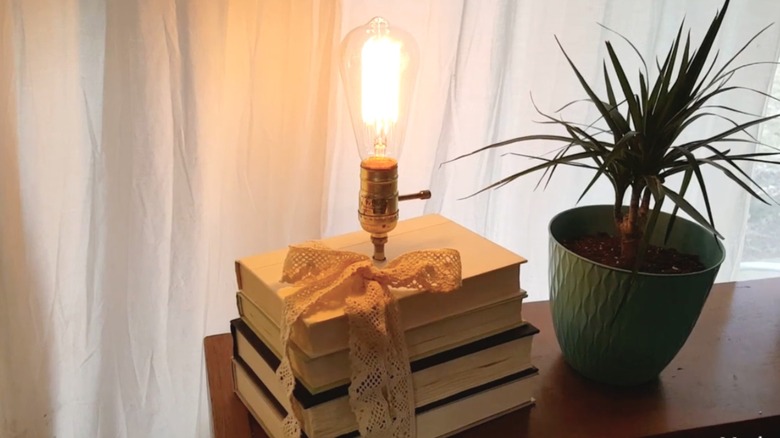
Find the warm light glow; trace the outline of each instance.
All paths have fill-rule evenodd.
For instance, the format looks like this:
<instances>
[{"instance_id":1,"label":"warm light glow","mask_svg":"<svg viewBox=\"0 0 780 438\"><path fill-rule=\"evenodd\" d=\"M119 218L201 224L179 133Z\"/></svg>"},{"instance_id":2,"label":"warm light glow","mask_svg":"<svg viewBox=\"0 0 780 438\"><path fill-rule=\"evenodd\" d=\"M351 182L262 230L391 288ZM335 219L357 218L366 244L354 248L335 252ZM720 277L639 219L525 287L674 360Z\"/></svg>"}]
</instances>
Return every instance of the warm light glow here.
<instances>
[{"instance_id":1,"label":"warm light glow","mask_svg":"<svg viewBox=\"0 0 780 438\"><path fill-rule=\"evenodd\" d=\"M341 73L358 150L361 160L371 157L389 157L397 160L400 156L409 115L419 58L418 46L410 35L401 29L390 25L383 17L374 17L367 23L350 31L345 37L341 45Z\"/></svg>"},{"instance_id":2,"label":"warm light glow","mask_svg":"<svg viewBox=\"0 0 780 438\"><path fill-rule=\"evenodd\" d=\"M361 76L362 116L363 122L373 126L377 136L374 140L375 156L384 156L387 142L386 137L388 132L396 122L398 117L399 97L401 74L401 44L383 36L374 36L366 41L362 48L361 59Z\"/></svg>"},{"instance_id":3,"label":"warm light glow","mask_svg":"<svg viewBox=\"0 0 780 438\"><path fill-rule=\"evenodd\" d=\"M397 167L398 163L394 158L378 156L374 155L361 161L361 166L367 169L378 170L384 170L391 169Z\"/></svg>"},{"instance_id":4,"label":"warm light glow","mask_svg":"<svg viewBox=\"0 0 780 438\"><path fill-rule=\"evenodd\" d=\"M388 233L395 229L398 219L398 161L407 123L419 58L417 45L411 35L391 25L383 17L374 17L367 23L350 31L341 43L340 73L343 80L350 116L361 161L358 216L362 229L371 234L371 240L374 247L374 260L385 261L384 246L388 238Z\"/></svg>"}]
</instances>

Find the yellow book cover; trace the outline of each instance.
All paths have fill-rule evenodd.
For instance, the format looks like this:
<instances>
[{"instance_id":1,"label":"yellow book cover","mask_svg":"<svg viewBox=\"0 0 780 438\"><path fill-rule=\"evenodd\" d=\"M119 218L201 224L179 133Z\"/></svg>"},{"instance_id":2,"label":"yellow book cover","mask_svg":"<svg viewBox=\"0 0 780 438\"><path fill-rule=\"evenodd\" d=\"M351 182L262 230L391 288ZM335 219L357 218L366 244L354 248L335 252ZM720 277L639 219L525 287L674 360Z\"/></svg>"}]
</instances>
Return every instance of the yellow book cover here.
<instances>
[{"instance_id":1,"label":"yellow book cover","mask_svg":"<svg viewBox=\"0 0 780 438\"><path fill-rule=\"evenodd\" d=\"M428 215L402 221L390 235L386 250L388 261L407 252L426 249L451 248L460 251L463 282L461 288L445 294L432 294L422 291L403 289L392 290L398 301L404 330L409 330L503 301L520 294L520 266L527 260L440 215ZM247 297L278 327L282 316L282 305L286 284L280 282L284 260L287 252L287 248L236 260L237 287ZM329 309L316 312L304 318L294 332L292 340L306 355L313 358L343 350L347 345L341 345L347 338L348 327L343 309ZM371 256L373 249L368 232L359 231L326 239L321 242L334 249L357 252ZM384 263L376 262L379 268Z\"/></svg>"}]
</instances>

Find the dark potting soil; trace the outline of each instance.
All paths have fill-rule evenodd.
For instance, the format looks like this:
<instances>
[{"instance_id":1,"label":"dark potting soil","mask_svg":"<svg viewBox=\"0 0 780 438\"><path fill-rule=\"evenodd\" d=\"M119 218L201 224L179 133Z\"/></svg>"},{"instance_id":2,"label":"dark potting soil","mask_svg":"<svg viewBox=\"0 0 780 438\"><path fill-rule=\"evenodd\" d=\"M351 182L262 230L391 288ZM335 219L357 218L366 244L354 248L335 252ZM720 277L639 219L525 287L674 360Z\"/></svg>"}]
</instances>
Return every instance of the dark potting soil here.
<instances>
[{"instance_id":1,"label":"dark potting soil","mask_svg":"<svg viewBox=\"0 0 780 438\"><path fill-rule=\"evenodd\" d=\"M605 233L595 234L561 242L566 248L583 257L605 265L629 270L633 267L620 262L620 239ZM639 272L663 274L678 274L696 272L705 269L698 256L694 255L681 253L672 248L666 248L650 245Z\"/></svg>"}]
</instances>

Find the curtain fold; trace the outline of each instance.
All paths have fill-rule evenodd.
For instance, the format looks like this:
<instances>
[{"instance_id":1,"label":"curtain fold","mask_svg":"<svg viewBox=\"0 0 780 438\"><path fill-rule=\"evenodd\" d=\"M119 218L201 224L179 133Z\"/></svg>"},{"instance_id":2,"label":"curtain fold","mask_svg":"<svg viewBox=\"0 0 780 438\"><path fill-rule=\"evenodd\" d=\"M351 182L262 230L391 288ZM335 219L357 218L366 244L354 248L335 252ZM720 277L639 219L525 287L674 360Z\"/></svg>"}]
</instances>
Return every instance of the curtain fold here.
<instances>
[{"instance_id":1,"label":"curtain fold","mask_svg":"<svg viewBox=\"0 0 780 438\"><path fill-rule=\"evenodd\" d=\"M536 179L530 176L500 190L463 199L493 181L532 162L497 151L449 164L443 162L497 140L544 131L531 100L546 113L584 95L554 40L556 35L588 80L599 82L604 39L621 40L596 22L627 35L648 60L666 48L684 15L696 41L719 5L705 0L638 2L556 0L545 2L498 0L473 1L227 0L217 2L176 0L6 0L0 2L0 437L62 436L171 437L210 436L210 419L202 347L203 336L227 331L229 319L236 317L234 259L294 243L358 229L356 206L359 160L338 73L337 50L343 35L378 14L415 35L421 50L420 71L399 170L401 192L432 188L432 200L403 202L401 218L439 212L529 258L521 277L533 300L547 298L547 223L554 213L573 206L590 173L562 168L547 190L534 190ZM733 3L718 42L723 54L734 53L758 29L780 17L780 2L758 0ZM725 235L729 257L720 279L728 279L738 260L745 218L745 193L719 178L716 223ZM742 61L774 59L780 51L780 31L772 27ZM761 67L740 73L739 82L768 91L773 70ZM749 112L764 112L763 96L743 95L733 102ZM609 185L599 184L582 203L611 202ZM566 109L567 118L590 121L597 116L583 105ZM539 155L551 149L547 144L527 144L522 152ZM698 135L721 127L715 121L699 125Z\"/></svg>"},{"instance_id":2,"label":"curtain fold","mask_svg":"<svg viewBox=\"0 0 780 438\"><path fill-rule=\"evenodd\" d=\"M437 108L446 115L441 125L431 180L434 195L425 212L440 212L529 259L522 271L522 283L532 300L547 299L548 221L557 213L574 206L593 173L576 168L559 168L549 185L536 186L541 174L525 176L500 189L469 197L490 183L539 162L531 159L508 155L515 152L536 156L549 154L557 145L541 142L530 142L489 152L447 164L441 163L494 142L524 135L544 133L561 133L548 125L536 123L544 118L534 109L553 115L570 101L587 98L555 41L556 36L587 81L601 91L602 60L606 58L604 40L613 41L628 72L638 72L642 62L619 35L598 25L599 23L630 39L652 69L655 57L663 57L683 19L697 45L721 4L700 0L680 2L634 2L557 0L543 3L494 0L466 5L454 54L456 60L441 78L450 84L446 105ZM728 281L736 274L745 227L747 193L713 169L707 169L711 186L715 224L724 236L727 255L717 281ZM773 21L770 17L780 17L780 3L762 2L732 2L717 42L721 60L728 60L759 30ZM780 32L774 25L740 56L738 63L777 60ZM740 71L733 82L768 93L775 69L770 64ZM750 113L763 114L765 98L757 93L735 92L712 104L730 104ZM727 121L711 118L693 125L687 137L702 138L732 127ZM601 181L581 200L579 205L613 203L611 185L605 180ZM561 113L568 120L590 123L599 115L585 103L570 106ZM702 197L695 188L689 191L689 200L702 209ZM734 150L750 152L754 147L735 143Z\"/></svg>"},{"instance_id":3,"label":"curtain fold","mask_svg":"<svg viewBox=\"0 0 780 438\"><path fill-rule=\"evenodd\" d=\"M2 3L2 60L0 82L2 153L0 191L2 198L0 277L1 286L0 436L209 436L210 427L202 344L205 334L228 331L228 321L236 315L233 259L320 236L328 117L334 48L339 22L338 3L236 0L227 2L38 0Z\"/></svg>"},{"instance_id":4,"label":"curtain fold","mask_svg":"<svg viewBox=\"0 0 780 438\"><path fill-rule=\"evenodd\" d=\"M27 237L22 209L22 197L18 143L18 118L16 84L18 72L4 64L0 71L0 175L0 242L3 246L0 255L0 345L0 394L14 394L14 397L0 396L1 430L3 434L17 436L25 432L35 422L43 423L41 431L50 431L50 419L42 418L35 406L51 406L48 381L50 353L41 336L43 329L41 298L31 294L12 293L15 288L21 286L35 290L38 286L29 272ZM17 52L15 48L16 14L12 4L4 2L0 4L0 57L5 63L16 64ZM28 387L24 379L31 379L42 384ZM25 378L11 374L11 370L21 373Z\"/></svg>"}]
</instances>

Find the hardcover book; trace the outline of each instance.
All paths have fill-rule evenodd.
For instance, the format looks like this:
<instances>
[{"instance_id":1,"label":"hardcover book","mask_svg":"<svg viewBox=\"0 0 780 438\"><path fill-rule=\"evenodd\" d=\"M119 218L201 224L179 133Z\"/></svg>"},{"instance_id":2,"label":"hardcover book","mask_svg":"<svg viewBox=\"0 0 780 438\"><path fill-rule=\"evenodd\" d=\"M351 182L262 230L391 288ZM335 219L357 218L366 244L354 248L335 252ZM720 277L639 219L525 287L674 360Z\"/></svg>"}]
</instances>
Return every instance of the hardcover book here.
<instances>
[{"instance_id":1,"label":"hardcover book","mask_svg":"<svg viewBox=\"0 0 780 438\"><path fill-rule=\"evenodd\" d=\"M475 422L530 404L532 390L531 379L538 372L530 363L531 340L539 330L527 324L411 363L418 426L436 431L418 436L439 436L471 425ZM280 361L241 319L230 322L234 340L234 375L237 393L266 429L274 429L286 412L295 409L307 435L313 437L324 437L350 435L357 427L349 405L347 384L314 394L297 382L292 406L287 398L274 372ZM498 395L510 391L496 400L490 399L493 406L489 412L476 416L470 410L481 408L473 405L475 399L484 400L486 394ZM424 414L429 411L436 411L444 422L437 422ZM464 421L464 406L469 406L469 421ZM269 416L267 410L270 405L278 415Z\"/></svg>"},{"instance_id":2,"label":"hardcover book","mask_svg":"<svg viewBox=\"0 0 780 438\"><path fill-rule=\"evenodd\" d=\"M386 250L388 261L409 251L440 248L451 248L460 251L462 266L462 287L450 293L432 294L417 290L395 289L391 292L397 297L405 332L516 297L520 290L520 265L526 262L524 258L439 215L428 215L399 222L397 228L392 232ZM287 285L280 282L287 248L269 253L243 258L236 262L236 269L238 288L246 298L262 311L272 326L262 328L277 332L282 316L282 304ZM320 310L302 319L293 332L292 340L307 357L314 358L334 353L346 349L348 331L346 318L341 308ZM332 248L370 255L373 250L368 233L360 231L322 240L324 244Z\"/></svg>"},{"instance_id":3,"label":"hardcover book","mask_svg":"<svg viewBox=\"0 0 780 438\"><path fill-rule=\"evenodd\" d=\"M522 318L522 303L525 293L521 291L508 299L407 331L405 335L410 360L413 361L518 327L526 323ZM350 371L348 350L344 349L330 354L314 358L309 357L293 343L288 354L295 374L309 391L314 393L323 391L333 387L349 383ZM278 329L257 305L241 292L236 295L240 316L269 350L277 357L281 357L282 348Z\"/></svg>"}]
</instances>

